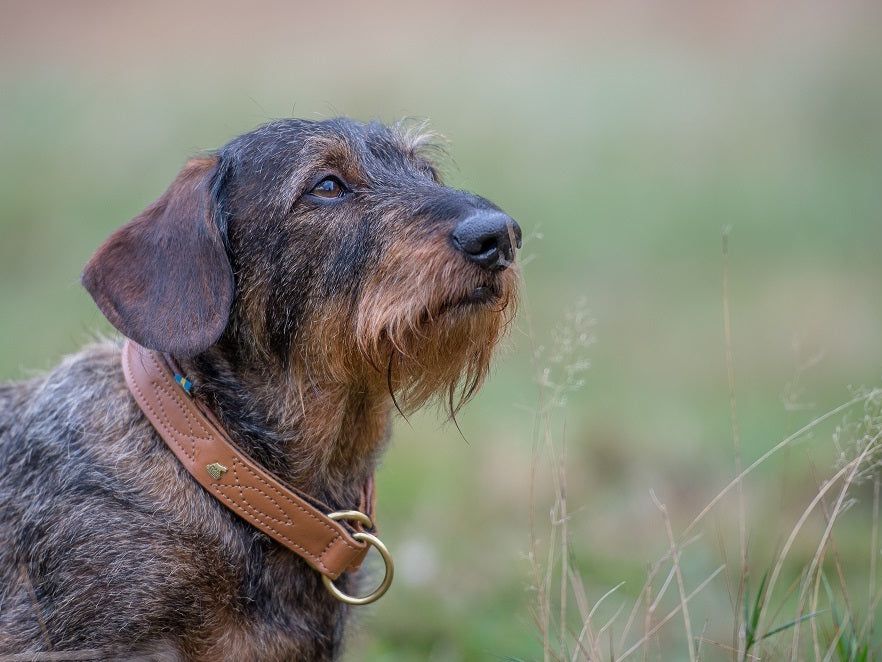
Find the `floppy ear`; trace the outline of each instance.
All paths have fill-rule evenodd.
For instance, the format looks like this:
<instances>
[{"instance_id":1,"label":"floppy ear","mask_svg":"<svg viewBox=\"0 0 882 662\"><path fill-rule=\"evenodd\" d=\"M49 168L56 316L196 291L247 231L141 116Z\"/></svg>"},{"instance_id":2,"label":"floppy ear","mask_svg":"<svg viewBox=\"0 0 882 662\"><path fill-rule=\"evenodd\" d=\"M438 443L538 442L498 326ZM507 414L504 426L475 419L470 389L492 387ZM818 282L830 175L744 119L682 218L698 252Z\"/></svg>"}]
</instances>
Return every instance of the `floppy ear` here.
<instances>
[{"instance_id":1,"label":"floppy ear","mask_svg":"<svg viewBox=\"0 0 882 662\"><path fill-rule=\"evenodd\" d=\"M205 350L217 341L227 324L233 297L233 274L215 217L212 192L218 169L218 157L190 159L164 194L143 212L108 238L87 264L82 276L82 282L104 315L120 332L145 347L182 356L191 356Z\"/></svg>"}]
</instances>

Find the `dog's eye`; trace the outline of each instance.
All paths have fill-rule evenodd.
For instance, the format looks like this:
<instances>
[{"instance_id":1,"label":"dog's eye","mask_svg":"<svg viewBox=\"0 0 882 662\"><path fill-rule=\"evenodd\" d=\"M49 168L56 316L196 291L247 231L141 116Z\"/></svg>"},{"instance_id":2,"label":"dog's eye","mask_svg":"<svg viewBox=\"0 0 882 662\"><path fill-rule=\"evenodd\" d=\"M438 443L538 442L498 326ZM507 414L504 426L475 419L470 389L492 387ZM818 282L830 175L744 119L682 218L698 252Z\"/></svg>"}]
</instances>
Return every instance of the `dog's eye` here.
<instances>
[{"instance_id":1,"label":"dog's eye","mask_svg":"<svg viewBox=\"0 0 882 662\"><path fill-rule=\"evenodd\" d=\"M347 190L337 177L329 176L323 179L310 190L310 195L328 199L342 197Z\"/></svg>"}]
</instances>

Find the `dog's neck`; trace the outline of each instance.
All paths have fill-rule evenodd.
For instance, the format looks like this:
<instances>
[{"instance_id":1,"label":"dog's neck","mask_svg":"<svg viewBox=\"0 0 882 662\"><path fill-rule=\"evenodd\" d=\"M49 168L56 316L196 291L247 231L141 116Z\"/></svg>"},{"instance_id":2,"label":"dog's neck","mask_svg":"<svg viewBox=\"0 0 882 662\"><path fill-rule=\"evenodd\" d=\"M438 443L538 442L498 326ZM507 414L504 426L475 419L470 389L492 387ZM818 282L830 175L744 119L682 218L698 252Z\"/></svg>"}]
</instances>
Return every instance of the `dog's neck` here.
<instances>
[{"instance_id":1,"label":"dog's neck","mask_svg":"<svg viewBox=\"0 0 882 662\"><path fill-rule=\"evenodd\" d=\"M304 373L296 368L271 365L254 357L244 358L235 348L220 343L199 356L179 362L194 385L193 395L208 406L237 445L250 456L291 486L324 501L335 509L350 509L357 506L361 488L373 472L389 434L392 401L387 391L364 383L343 383Z\"/></svg>"}]
</instances>

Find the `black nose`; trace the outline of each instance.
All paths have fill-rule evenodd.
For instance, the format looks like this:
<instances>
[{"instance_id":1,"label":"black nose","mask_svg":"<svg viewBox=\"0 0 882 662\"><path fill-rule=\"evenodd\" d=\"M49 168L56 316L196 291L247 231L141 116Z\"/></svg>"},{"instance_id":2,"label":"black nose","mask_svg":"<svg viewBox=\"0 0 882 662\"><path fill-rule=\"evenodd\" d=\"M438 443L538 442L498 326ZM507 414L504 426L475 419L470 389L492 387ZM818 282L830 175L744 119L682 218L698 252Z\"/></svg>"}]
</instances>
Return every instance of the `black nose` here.
<instances>
[{"instance_id":1,"label":"black nose","mask_svg":"<svg viewBox=\"0 0 882 662\"><path fill-rule=\"evenodd\" d=\"M489 270L502 270L514 262L516 249L521 247L521 230L518 224L506 214L493 210L482 210L473 213L458 223L451 235L452 243L468 259Z\"/></svg>"}]
</instances>

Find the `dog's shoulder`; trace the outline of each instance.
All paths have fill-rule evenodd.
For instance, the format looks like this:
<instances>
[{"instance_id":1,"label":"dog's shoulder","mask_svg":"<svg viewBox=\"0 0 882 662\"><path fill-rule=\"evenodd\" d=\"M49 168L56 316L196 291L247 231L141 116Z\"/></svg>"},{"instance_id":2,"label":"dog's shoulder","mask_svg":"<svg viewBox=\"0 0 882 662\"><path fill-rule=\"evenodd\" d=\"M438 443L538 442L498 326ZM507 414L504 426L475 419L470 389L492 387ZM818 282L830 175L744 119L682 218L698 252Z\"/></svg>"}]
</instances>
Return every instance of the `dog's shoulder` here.
<instances>
[{"instance_id":1,"label":"dog's shoulder","mask_svg":"<svg viewBox=\"0 0 882 662\"><path fill-rule=\"evenodd\" d=\"M44 374L27 380L0 385L0 436L5 432L7 436L27 430L35 432L35 428L46 427L55 430L71 425L82 426L85 418L91 416L89 428L108 422L108 415L120 411L119 405L128 398L120 361L121 343L112 341L103 341L85 347L76 353L66 357L56 366Z\"/></svg>"},{"instance_id":2,"label":"dog's shoulder","mask_svg":"<svg viewBox=\"0 0 882 662\"><path fill-rule=\"evenodd\" d=\"M4 383L0 385L0 440L4 437L14 424L16 415L25 409L44 378L40 377L25 381Z\"/></svg>"},{"instance_id":3,"label":"dog's shoulder","mask_svg":"<svg viewBox=\"0 0 882 662\"><path fill-rule=\"evenodd\" d=\"M52 480L50 476L64 474L100 459L100 448L117 443L133 430L140 419L140 414L126 387L120 361L121 343L107 341L90 345L64 359L45 374L25 381L6 384L0 387L0 463L7 468L1 481L7 487L17 480L32 483L39 474L41 481Z\"/></svg>"}]
</instances>

